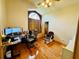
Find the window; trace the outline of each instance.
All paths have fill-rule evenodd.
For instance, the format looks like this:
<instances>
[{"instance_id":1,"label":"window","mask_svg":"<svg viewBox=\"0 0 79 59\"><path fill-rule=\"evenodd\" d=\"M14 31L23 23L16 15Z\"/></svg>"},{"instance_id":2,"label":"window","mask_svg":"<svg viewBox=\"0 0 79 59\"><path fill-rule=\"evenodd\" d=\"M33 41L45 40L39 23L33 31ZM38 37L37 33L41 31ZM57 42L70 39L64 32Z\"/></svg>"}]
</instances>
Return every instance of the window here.
<instances>
[{"instance_id":1,"label":"window","mask_svg":"<svg viewBox=\"0 0 79 59\"><path fill-rule=\"evenodd\" d=\"M38 14L34 12L33 12L29 14L29 18L37 20L40 20L40 18Z\"/></svg>"}]
</instances>

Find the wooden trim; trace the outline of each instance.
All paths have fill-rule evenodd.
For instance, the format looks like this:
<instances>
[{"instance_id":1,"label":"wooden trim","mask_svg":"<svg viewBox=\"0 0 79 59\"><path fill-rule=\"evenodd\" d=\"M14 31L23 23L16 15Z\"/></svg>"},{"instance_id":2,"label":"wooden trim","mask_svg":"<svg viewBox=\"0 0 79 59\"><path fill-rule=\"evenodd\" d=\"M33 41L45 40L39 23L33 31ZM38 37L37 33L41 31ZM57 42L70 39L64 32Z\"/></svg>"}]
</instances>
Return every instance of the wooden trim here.
<instances>
[{"instance_id":1,"label":"wooden trim","mask_svg":"<svg viewBox=\"0 0 79 59\"><path fill-rule=\"evenodd\" d=\"M40 19L40 34L42 31L42 23L41 25L42 21L42 15L40 14L36 11L35 11L31 10L33 11L28 11L28 31L29 29L29 21L30 17L29 19L29 14L33 12L39 15Z\"/></svg>"},{"instance_id":2,"label":"wooden trim","mask_svg":"<svg viewBox=\"0 0 79 59\"><path fill-rule=\"evenodd\" d=\"M76 39L74 49L75 47L74 52L73 59L77 59L75 58L79 59L79 53L78 55L79 50L78 52L79 47L78 49L79 39L79 18L78 20L78 24L77 28Z\"/></svg>"},{"instance_id":3,"label":"wooden trim","mask_svg":"<svg viewBox=\"0 0 79 59\"><path fill-rule=\"evenodd\" d=\"M1 34L0 37L0 59L4 59L4 55L3 52L4 54L2 44Z\"/></svg>"}]
</instances>

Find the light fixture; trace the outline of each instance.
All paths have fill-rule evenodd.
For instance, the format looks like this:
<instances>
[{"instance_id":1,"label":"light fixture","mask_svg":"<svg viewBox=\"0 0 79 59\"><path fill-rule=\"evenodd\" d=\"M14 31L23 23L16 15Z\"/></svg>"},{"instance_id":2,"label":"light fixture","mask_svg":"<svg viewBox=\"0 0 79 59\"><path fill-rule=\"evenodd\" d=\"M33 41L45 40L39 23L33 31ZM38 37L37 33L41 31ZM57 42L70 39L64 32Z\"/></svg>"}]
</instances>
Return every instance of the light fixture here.
<instances>
[{"instance_id":1,"label":"light fixture","mask_svg":"<svg viewBox=\"0 0 79 59\"><path fill-rule=\"evenodd\" d=\"M53 3L49 0L46 0L40 4L45 7L50 7L52 4Z\"/></svg>"},{"instance_id":2,"label":"light fixture","mask_svg":"<svg viewBox=\"0 0 79 59\"><path fill-rule=\"evenodd\" d=\"M44 6L46 4L44 2L40 5Z\"/></svg>"},{"instance_id":3,"label":"light fixture","mask_svg":"<svg viewBox=\"0 0 79 59\"><path fill-rule=\"evenodd\" d=\"M56 1L61 1L59 0L45 0L42 2L37 4L42 6L45 7L49 7Z\"/></svg>"},{"instance_id":4,"label":"light fixture","mask_svg":"<svg viewBox=\"0 0 79 59\"><path fill-rule=\"evenodd\" d=\"M46 3L49 3L49 0L46 0Z\"/></svg>"},{"instance_id":5,"label":"light fixture","mask_svg":"<svg viewBox=\"0 0 79 59\"><path fill-rule=\"evenodd\" d=\"M52 4L52 2L49 2L49 6L53 5Z\"/></svg>"}]
</instances>

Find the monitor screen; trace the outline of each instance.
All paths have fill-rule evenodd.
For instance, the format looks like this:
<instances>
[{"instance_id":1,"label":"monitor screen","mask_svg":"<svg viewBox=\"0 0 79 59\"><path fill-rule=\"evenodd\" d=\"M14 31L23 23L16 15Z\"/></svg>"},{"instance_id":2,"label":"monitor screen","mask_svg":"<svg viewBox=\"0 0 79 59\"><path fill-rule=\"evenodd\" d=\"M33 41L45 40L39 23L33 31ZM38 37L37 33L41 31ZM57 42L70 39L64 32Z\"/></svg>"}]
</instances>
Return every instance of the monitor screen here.
<instances>
[{"instance_id":1,"label":"monitor screen","mask_svg":"<svg viewBox=\"0 0 79 59\"><path fill-rule=\"evenodd\" d=\"M21 29L19 28L12 28L12 33L16 33L21 32Z\"/></svg>"},{"instance_id":2,"label":"monitor screen","mask_svg":"<svg viewBox=\"0 0 79 59\"><path fill-rule=\"evenodd\" d=\"M11 34L12 33L12 29L10 28L6 28L4 32L5 32L5 35Z\"/></svg>"}]
</instances>

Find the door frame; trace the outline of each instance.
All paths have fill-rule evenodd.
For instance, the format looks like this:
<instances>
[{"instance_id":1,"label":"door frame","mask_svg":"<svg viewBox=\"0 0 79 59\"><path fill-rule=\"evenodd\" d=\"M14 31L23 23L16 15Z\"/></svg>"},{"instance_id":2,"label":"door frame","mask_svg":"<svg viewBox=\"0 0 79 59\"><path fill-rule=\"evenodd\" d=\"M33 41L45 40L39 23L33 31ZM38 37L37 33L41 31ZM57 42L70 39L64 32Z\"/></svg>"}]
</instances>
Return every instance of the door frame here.
<instances>
[{"instance_id":1,"label":"door frame","mask_svg":"<svg viewBox=\"0 0 79 59\"><path fill-rule=\"evenodd\" d=\"M78 19L77 29L76 36L75 40L76 38L75 43L74 50L73 59L77 58L76 57L76 53L77 54L76 52L79 52L77 50L77 44L79 44L79 17ZM78 58L79 58L79 54L78 54Z\"/></svg>"},{"instance_id":2,"label":"door frame","mask_svg":"<svg viewBox=\"0 0 79 59\"><path fill-rule=\"evenodd\" d=\"M44 32L46 35L46 30L45 25L47 25L47 33L49 30L49 21L46 21L44 24Z\"/></svg>"},{"instance_id":3,"label":"door frame","mask_svg":"<svg viewBox=\"0 0 79 59\"><path fill-rule=\"evenodd\" d=\"M28 10L28 31L30 29L29 26L29 21L30 17L29 19L29 14L33 12L37 14L40 18L40 34L42 31L42 15L36 11L34 10Z\"/></svg>"}]
</instances>

